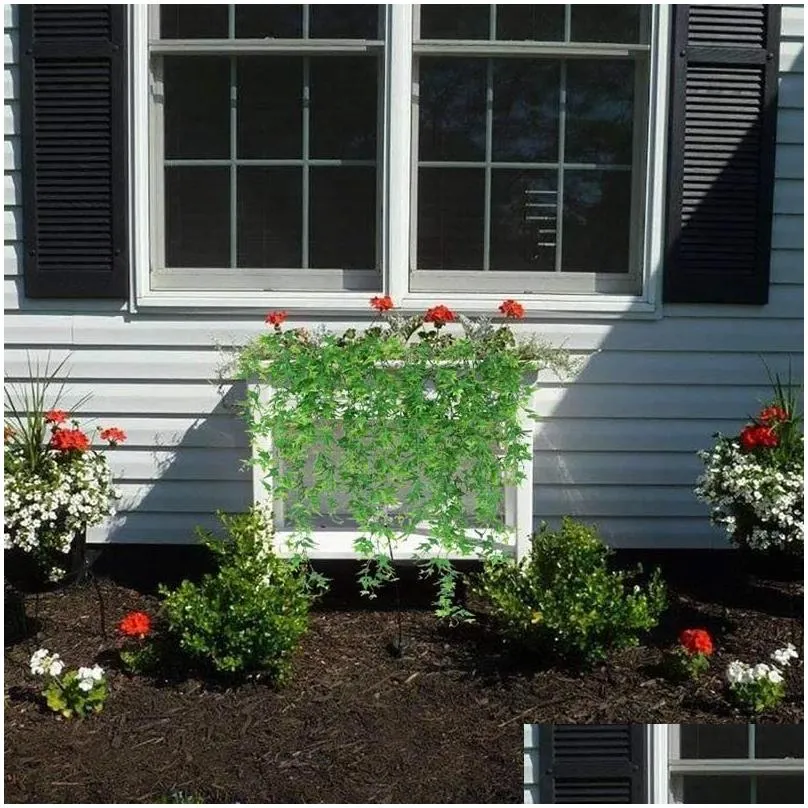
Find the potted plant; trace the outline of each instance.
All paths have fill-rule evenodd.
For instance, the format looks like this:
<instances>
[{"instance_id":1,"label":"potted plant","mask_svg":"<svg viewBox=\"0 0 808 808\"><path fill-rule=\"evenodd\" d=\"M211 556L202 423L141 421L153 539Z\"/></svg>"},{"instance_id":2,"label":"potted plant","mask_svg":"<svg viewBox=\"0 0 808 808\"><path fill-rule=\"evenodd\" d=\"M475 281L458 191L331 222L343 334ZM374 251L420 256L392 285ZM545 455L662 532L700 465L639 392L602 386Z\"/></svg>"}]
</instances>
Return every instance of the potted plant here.
<instances>
[{"instance_id":1,"label":"potted plant","mask_svg":"<svg viewBox=\"0 0 808 808\"><path fill-rule=\"evenodd\" d=\"M241 349L237 376L257 383L246 399L247 418L254 445L271 435L272 450L255 452L255 462L271 482L275 499L283 504L285 522L292 526L296 553L303 556L313 548L313 527L322 512L349 514L359 530L353 549L363 561L359 577L363 593L373 596L382 583L395 580L394 559L405 543L426 574L438 577L438 615L459 617L464 612L453 601L457 573L448 558L463 555L490 555L508 539L503 517L503 486L519 483L522 464L532 460L532 443L524 440L525 412L535 418L529 406L541 368L565 374L573 367L567 353L533 339L519 341L506 321L496 326L491 317L468 318L441 304L409 317L398 313L390 296L376 296L369 301L379 319L364 330L284 329L285 312L272 312L265 320L272 327ZM499 306L499 313L508 322L523 318L524 307L510 299ZM470 525L479 530L477 539L468 538Z\"/></svg>"},{"instance_id":2,"label":"potted plant","mask_svg":"<svg viewBox=\"0 0 808 808\"><path fill-rule=\"evenodd\" d=\"M724 527L733 542L752 563L756 571L801 573L804 536L804 441L801 416L797 411L797 392L791 383L783 384L776 375L773 380L773 396L737 436L729 437L718 434L716 444L711 450L698 452L706 467L697 482L696 495L712 505L711 521Z\"/></svg>"},{"instance_id":3,"label":"potted plant","mask_svg":"<svg viewBox=\"0 0 808 808\"><path fill-rule=\"evenodd\" d=\"M114 503L119 494L115 489L106 456L93 445L96 437L113 448L127 439L123 431L115 427L96 428L88 434L67 411L57 408L63 384L48 409L48 390L64 362L52 373L44 372L44 381L29 366L30 384L19 393L7 385L4 430L4 542L6 579L19 588L37 588L50 583L70 583L81 577L86 565L86 528L101 523L114 510Z\"/></svg>"}]
</instances>

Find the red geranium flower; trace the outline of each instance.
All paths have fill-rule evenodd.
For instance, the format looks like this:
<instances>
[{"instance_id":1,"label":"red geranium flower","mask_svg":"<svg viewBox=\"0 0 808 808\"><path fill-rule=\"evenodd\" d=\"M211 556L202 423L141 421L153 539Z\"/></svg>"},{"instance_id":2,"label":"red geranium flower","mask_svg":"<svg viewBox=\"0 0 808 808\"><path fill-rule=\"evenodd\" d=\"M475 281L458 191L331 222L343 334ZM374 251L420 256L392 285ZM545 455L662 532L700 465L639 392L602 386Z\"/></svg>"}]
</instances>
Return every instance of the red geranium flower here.
<instances>
[{"instance_id":1,"label":"red geranium flower","mask_svg":"<svg viewBox=\"0 0 808 808\"><path fill-rule=\"evenodd\" d=\"M53 409L45 413L44 420L48 423L59 424L65 422L68 417L68 413L61 410Z\"/></svg>"},{"instance_id":2,"label":"red geranium flower","mask_svg":"<svg viewBox=\"0 0 808 808\"><path fill-rule=\"evenodd\" d=\"M709 633L703 629L686 629L680 633L680 642L684 649L690 654L702 654L708 656L712 654L714 650L713 642Z\"/></svg>"},{"instance_id":3,"label":"red geranium flower","mask_svg":"<svg viewBox=\"0 0 808 808\"><path fill-rule=\"evenodd\" d=\"M151 631L151 618L144 612L135 611L126 615L120 622L117 629L123 634L127 636L143 639Z\"/></svg>"},{"instance_id":4,"label":"red geranium flower","mask_svg":"<svg viewBox=\"0 0 808 808\"><path fill-rule=\"evenodd\" d=\"M751 451L759 447L772 448L778 445L779 439L776 433L771 427L752 424L745 427L740 434L739 438L742 448L746 451Z\"/></svg>"},{"instance_id":5,"label":"red geranium flower","mask_svg":"<svg viewBox=\"0 0 808 808\"><path fill-rule=\"evenodd\" d=\"M780 422L784 422L789 420L789 415L787 411L780 407L776 406L770 406L765 408L760 412L759 419L762 423L770 425Z\"/></svg>"},{"instance_id":6,"label":"red geranium flower","mask_svg":"<svg viewBox=\"0 0 808 808\"><path fill-rule=\"evenodd\" d=\"M272 312L267 315L265 319L266 323L275 327L275 328L279 328L282 323L287 319L287 313L284 311L279 311L275 312Z\"/></svg>"},{"instance_id":7,"label":"red geranium flower","mask_svg":"<svg viewBox=\"0 0 808 808\"><path fill-rule=\"evenodd\" d=\"M370 306L378 311L382 312L390 310L394 308L394 305L392 299L388 294L384 296L374 296L370 301Z\"/></svg>"},{"instance_id":8,"label":"red geranium flower","mask_svg":"<svg viewBox=\"0 0 808 808\"><path fill-rule=\"evenodd\" d=\"M518 319L524 317L525 310L521 304L511 299L509 299L504 301L499 307L499 311L508 318Z\"/></svg>"},{"instance_id":9,"label":"red geranium flower","mask_svg":"<svg viewBox=\"0 0 808 808\"><path fill-rule=\"evenodd\" d=\"M454 312L444 305L438 305L427 310L427 311L424 317L424 323L433 322L438 328L448 322L452 322L457 318Z\"/></svg>"},{"instance_id":10,"label":"red geranium flower","mask_svg":"<svg viewBox=\"0 0 808 808\"><path fill-rule=\"evenodd\" d=\"M90 448L91 443L87 435L79 429L72 429L66 430L60 429L56 429L53 434L49 443L49 447L61 451L85 451Z\"/></svg>"},{"instance_id":11,"label":"red geranium flower","mask_svg":"<svg viewBox=\"0 0 808 808\"><path fill-rule=\"evenodd\" d=\"M112 445L116 445L125 441L127 437L123 430L116 427L112 427L100 431L99 435L102 440L109 441Z\"/></svg>"}]
</instances>

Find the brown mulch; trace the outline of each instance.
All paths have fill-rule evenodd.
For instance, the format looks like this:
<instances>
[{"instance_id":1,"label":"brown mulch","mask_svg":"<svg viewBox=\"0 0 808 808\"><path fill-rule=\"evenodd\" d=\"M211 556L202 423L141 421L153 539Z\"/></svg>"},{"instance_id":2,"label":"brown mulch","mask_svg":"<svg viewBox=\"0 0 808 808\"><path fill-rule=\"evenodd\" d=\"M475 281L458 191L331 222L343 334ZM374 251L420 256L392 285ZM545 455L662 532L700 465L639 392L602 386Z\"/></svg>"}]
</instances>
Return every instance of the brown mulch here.
<instances>
[{"instance_id":1,"label":"brown mulch","mask_svg":"<svg viewBox=\"0 0 808 808\"><path fill-rule=\"evenodd\" d=\"M127 676L115 667L114 623L130 609L154 610L158 602L151 587L134 587L119 575L99 579L107 617L107 634L102 636L96 591L90 583L26 599L34 633L5 648L5 801L14 803L167 802L172 791L191 794L208 803L345 802L522 803L522 724L547 722L610 723L626 721L672 723L747 721L726 702L721 674L730 660L764 661L773 649L790 641L803 650L802 583L754 579L728 564L697 565L687 561L666 569L671 606L661 626L641 647L615 655L608 664L584 673L541 664L504 645L482 622L453 628L441 626L424 604L424 594L411 576L405 576L404 654L397 658L386 648L395 635L396 618L390 600L366 603L347 593L353 588L345 584L314 612L288 687L278 692L260 681L229 687L195 678L173 681ZM101 664L108 669L111 694L101 715L69 722L44 709L27 666L31 653L41 646L59 652L69 666ZM659 668L663 648L685 627L707 627L717 640L717 651L711 674L698 684L678 685L665 680ZM788 670L788 698L777 710L758 719L777 723L803 721L803 659Z\"/></svg>"}]
</instances>

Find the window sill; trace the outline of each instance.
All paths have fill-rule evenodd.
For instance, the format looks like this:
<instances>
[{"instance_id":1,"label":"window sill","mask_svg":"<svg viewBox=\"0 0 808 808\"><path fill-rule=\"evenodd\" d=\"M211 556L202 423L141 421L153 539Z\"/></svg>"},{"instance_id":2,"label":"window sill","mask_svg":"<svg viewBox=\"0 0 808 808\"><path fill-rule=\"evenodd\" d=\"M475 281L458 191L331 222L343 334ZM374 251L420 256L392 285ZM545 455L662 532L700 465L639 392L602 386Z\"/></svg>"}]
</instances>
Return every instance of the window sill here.
<instances>
[{"instance_id":1,"label":"window sill","mask_svg":"<svg viewBox=\"0 0 808 808\"><path fill-rule=\"evenodd\" d=\"M132 312L151 311L185 313L244 314L263 313L269 310L281 310L310 317L323 316L373 316L369 306L370 297L381 292L344 293L284 292L181 291L161 292L150 291L136 296L132 303ZM660 319L662 306L633 296L616 295L520 295L515 297L526 307L526 321L566 319L596 320L609 319ZM404 314L423 312L426 308L441 303L469 315L492 314L509 294L463 295L434 293L412 293L396 301L396 310Z\"/></svg>"}]
</instances>

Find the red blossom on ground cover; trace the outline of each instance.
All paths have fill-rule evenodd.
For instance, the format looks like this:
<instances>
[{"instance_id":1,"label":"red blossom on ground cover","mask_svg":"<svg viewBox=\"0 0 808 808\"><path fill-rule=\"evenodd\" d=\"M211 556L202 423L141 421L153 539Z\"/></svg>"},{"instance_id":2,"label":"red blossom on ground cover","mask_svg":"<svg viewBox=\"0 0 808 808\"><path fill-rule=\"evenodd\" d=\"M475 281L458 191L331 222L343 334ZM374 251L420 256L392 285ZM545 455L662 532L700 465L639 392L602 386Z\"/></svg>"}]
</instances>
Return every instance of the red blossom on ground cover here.
<instances>
[{"instance_id":1,"label":"red blossom on ground cover","mask_svg":"<svg viewBox=\"0 0 808 808\"><path fill-rule=\"evenodd\" d=\"M742 448L746 451L751 451L759 447L772 448L778 445L779 439L776 433L771 427L762 425L752 424L745 427L740 434L739 438Z\"/></svg>"},{"instance_id":2,"label":"red blossom on ground cover","mask_svg":"<svg viewBox=\"0 0 808 808\"><path fill-rule=\"evenodd\" d=\"M428 309L424 316L424 323L433 323L439 327L449 322L453 322L456 318L455 313L446 306L442 304Z\"/></svg>"},{"instance_id":3,"label":"red blossom on ground cover","mask_svg":"<svg viewBox=\"0 0 808 808\"><path fill-rule=\"evenodd\" d=\"M525 311L524 307L517 301L510 299L504 301L499 307L499 311L508 318L518 319L524 317Z\"/></svg>"},{"instance_id":4,"label":"red blossom on ground cover","mask_svg":"<svg viewBox=\"0 0 808 808\"><path fill-rule=\"evenodd\" d=\"M137 637L142 639L151 632L151 619L148 614L138 611L133 611L128 614L119 622L118 627L119 632L130 637Z\"/></svg>"},{"instance_id":5,"label":"red blossom on ground cover","mask_svg":"<svg viewBox=\"0 0 808 808\"><path fill-rule=\"evenodd\" d=\"M790 417L787 411L780 407L773 405L762 409L758 417L760 422L767 425L773 425L777 423L789 421Z\"/></svg>"},{"instance_id":6,"label":"red blossom on ground cover","mask_svg":"<svg viewBox=\"0 0 808 808\"><path fill-rule=\"evenodd\" d=\"M100 431L99 435L101 439L109 442L114 445L124 442L127 437L124 431L116 427L109 427L111 428L104 429Z\"/></svg>"},{"instance_id":7,"label":"red blossom on ground cover","mask_svg":"<svg viewBox=\"0 0 808 808\"><path fill-rule=\"evenodd\" d=\"M284 311L278 311L267 314L265 321L268 325L272 325L277 329L287 318L287 313Z\"/></svg>"},{"instance_id":8,"label":"red blossom on ground cover","mask_svg":"<svg viewBox=\"0 0 808 808\"><path fill-rule=\"evenodd\" d=\"M394 308L394 304L391 297L388 295L383 296L374 296L370 301L371 307L380 312L388 311Z\"/></svg>"},{"instance_id":9,"label":"red blossom on ground cover","mask_svg":"<svg viewBox=\"0 0 808 808\"><path fill-rule=\"evenodd\" d=\"M714 646L713 641L709 633L703 629L686 629L681 632L679 639L682 646L689 654L702 654L708 656L712 654L714 650Z\"/></svg>"},{"instance_id":10,"label":"red blossom on ground cover","mask_svg":"<svg viewBox=\"0 0 808 808\"><path fill-rule=\"evenodd\" d=\"M90 440L85 433L78 429L56 429L53 434L49 443L50 448L60 451L77 451L81 452L89 449L91 445Z\"/></svg>"},{"instance_id":11,"label":"red blossom on ground cover","mask_svg":"<svg viewBox=\"0 0 808 808\"><path fill-rule=\"evenodd\" d=\"M68 413L62 410L52 409L44 414L44 419L46 423L59 424L65 422L68 417Z\"/></svg>"}]
</instances>

